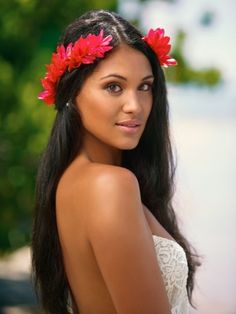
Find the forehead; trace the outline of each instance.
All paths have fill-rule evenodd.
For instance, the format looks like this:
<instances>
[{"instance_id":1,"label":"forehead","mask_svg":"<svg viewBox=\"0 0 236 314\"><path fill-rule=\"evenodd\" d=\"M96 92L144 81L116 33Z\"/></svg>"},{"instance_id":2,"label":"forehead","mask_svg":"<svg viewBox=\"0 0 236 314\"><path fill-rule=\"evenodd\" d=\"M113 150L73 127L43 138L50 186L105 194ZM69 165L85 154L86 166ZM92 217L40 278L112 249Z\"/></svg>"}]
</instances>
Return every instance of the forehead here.
<instances>
[{"instance_id":1,"label":"forehead","mask_svg":"<svg viewBox=\"0 0 236 314\"><path fill-rule=\"evenodd\" d=\"M130 76L138 78L147 76L152 74L152 71L150 63L146 56L140 51L136 49L130 47L126 45L121 45L117 47L112 52L99 63L94 72L94 75L97 77L104 76L111 73L118 73L126 77L130 77Z\"/></svg>"}]
</instances>

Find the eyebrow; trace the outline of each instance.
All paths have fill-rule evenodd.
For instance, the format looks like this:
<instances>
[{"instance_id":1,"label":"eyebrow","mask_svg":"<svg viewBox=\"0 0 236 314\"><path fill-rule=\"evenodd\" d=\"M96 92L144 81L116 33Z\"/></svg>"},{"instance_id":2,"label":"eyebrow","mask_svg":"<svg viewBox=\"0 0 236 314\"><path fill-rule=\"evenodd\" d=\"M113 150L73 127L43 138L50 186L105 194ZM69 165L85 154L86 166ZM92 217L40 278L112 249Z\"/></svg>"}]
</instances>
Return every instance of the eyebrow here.
<instances>
[{"instance_id":1,"label":"eyebrow","mask_svg":"<svg viewBox=\"0 0 236 314\"><path fill-rule=\"evenodd\" d=\"M114 77L127 81L127 78L124 77L118 74L114 73L110 74L101 78L100 80L102 80L110 77ZM154 76L152 75L149 75L145 76L142 80L142 81L146 80L150 78L154 78Z\"/></svg>"}]
</instances>

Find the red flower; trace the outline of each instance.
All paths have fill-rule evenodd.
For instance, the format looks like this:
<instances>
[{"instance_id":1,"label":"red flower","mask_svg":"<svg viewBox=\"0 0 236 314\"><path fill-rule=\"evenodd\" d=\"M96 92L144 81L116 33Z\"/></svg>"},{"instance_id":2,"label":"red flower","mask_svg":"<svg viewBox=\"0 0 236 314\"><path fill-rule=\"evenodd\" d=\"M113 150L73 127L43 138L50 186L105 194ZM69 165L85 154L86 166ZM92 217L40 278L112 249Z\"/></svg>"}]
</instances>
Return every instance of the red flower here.
<instances>
[{"instance_id":1,"label":"red flower","mask_svg":"<svg viewBox=\"0 0 236 314\"><path fill-rule=\"evenodd\" d=\"M171 58L168 54L171 48L171 47L170 43L169 45L170 37L166 36L164 36L164 29L160 28L158 28L155 30L151 29L148 33L143 39L154 51L156 54L162 66L167 67L173 65L177 65L177 63L175 59Z\"/></svg>"},{"instance_id":2,"label":"red flower","mask_svg":"<svg viewBox=\"0 0 236 314\"><path fill-rule=\"evenodd\" d=\"M45 78L41 80L42 85L45 89L45 90L39 93L38 99L42 100L48 105L54 104L55 100L55 93L56 95L55 88L55 83L53 83L49 78Z\"/></svg>"},{"instance_id":3,"label":"red flower","mask_svg":"<svg viewBox=\"0 0 236 314\"><path fill-rule=\"evenodd\" d=\"M41 81L44 91L40 92L38 98L42 100L47 104L50 105L55 103L56 89L58 82L66 70L71 71L76 68L80 67L81 64L91 64L98 58L103 58L105 53L113 48L113 47L109 45L112 39L111 35L104 38L104 33L102 29L98 35L90 34L84 38L81 36L74 44L70 43L66 48L62 45L58 46L55 53L52 56L51 63L46 66L47 72L45 76ZM155 30L151 29L148 34L143 39L155 52L162 66L166 67L177 64L176 60L172 58L168 55L171 47L169 43L170 38L168 36L164 36L164 29L158 28Z\"/></svg>"},{"instance_id":4,"label":"red flower","mask_svg":"<svg viewBox=\"0 0 236 314\"><path fill-rule=\"evenodd\" d=\"M71 53L68 66L69 66L69 70L71 70L78 67L83 63L84 64L88 64L93 63L96 58L103 58L105 53L113 48L112 46L109 46L109 42L112 40L112 36L110 35L104 38L103 37L103 30L101 30L98 36L91 34L89 34L86 38L80 37L78 41L74 44L73 49L71 49Z\"/></svg>"},{"instance_id":5,"label":"red flower","mask_svg":"<svg viewBox=\"0 0 236 314\"><path fill-rule=\"evenodd\" d=\"M45 77L41 81L44 91L40 92L38 98L43 101L47 104L50 105L55 103L56 89L58 81L68 68L69 71L79 67L82 64L86 64L93 63L96 58L103 58L105 53L114 47L108 45L112 39L112 35L102 38L104 33L102 29L98 35L89 34L85 39L81 36L74 44L70 43L66 48L62 45L58 46L55 53L53 53L52 58L50 64L46 66L47 70Z\"/></svg>"}]
</instances>

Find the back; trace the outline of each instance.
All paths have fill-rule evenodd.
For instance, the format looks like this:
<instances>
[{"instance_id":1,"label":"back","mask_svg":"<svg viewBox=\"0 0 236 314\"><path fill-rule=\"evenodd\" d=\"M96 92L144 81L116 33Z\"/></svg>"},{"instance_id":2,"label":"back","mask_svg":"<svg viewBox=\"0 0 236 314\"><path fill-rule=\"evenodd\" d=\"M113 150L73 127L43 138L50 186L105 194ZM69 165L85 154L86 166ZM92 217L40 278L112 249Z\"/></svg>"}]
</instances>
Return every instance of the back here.
<instances>
[{"instance_id":1,"label":"back","mask_svg":"<svg viewBox=\"0 0 236 314\"><path fill-rule=\"evenodd\" d=\"M82 163L77 159L67 170L61 179L58 187L56 200L58 229L63 253L66 271L75 302L82 314L91 313L144 313L169 313L168 302L160 270L156 258L152 235L144 215L138 183L134 175L128 170L120 167L86 162Z\"/></svg>"}]
</instances>

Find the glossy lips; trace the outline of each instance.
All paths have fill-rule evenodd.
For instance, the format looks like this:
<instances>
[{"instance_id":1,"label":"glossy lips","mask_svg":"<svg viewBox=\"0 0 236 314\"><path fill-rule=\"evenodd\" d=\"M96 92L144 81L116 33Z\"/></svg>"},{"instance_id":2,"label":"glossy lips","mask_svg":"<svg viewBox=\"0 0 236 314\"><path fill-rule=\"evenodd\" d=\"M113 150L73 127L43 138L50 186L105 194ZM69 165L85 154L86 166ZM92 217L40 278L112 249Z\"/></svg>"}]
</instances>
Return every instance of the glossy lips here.
<instances>
[{"instance_id":1,"label":"glossy lips","mask_svg":"<svg viewBox=\"0 0 236 314\"><path fill-rule=\"evenodd\" d=\"M141 122L138 120L125 120L127 121L122 121L115 124L119 127L119 128L127 132L134 133L138 130L141 125Z\"/></svg>"}]
</instances>

